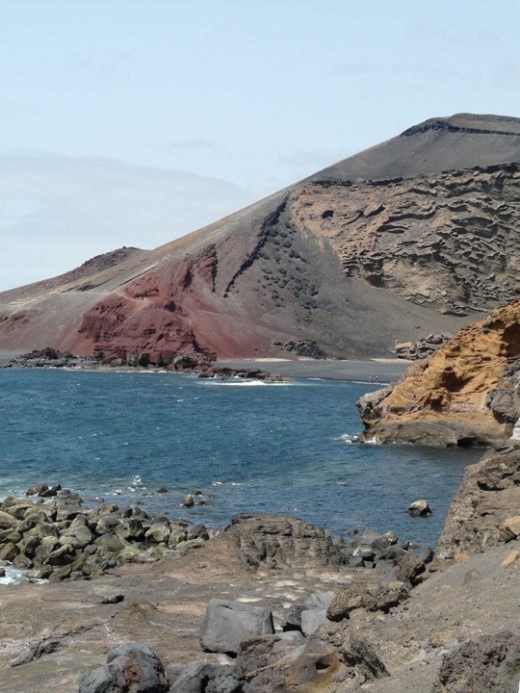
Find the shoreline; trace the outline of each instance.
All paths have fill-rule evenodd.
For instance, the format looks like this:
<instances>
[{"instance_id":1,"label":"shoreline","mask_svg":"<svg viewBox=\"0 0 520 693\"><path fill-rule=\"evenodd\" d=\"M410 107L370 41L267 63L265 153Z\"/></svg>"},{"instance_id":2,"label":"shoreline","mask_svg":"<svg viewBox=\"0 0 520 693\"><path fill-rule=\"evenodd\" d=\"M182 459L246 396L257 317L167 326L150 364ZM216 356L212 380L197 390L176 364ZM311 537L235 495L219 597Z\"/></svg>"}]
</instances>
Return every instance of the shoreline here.
<instances>
[{"instance_id":1,"label":"shoreline","mask_svg":"<svg viewBox=\"0 0 520 693\"><path fill-rule=\"evenodd\" d=\"M324 360L307 359L297 360L273 359L222 359L215 362L217 366L241 369L256 368L260 367L273 375L296 378L332 380L355 382L378 383L384 384L400 380L410 363L409 361L397 360Z\"/></svg>"},{"instance_id":2,"label":"shoreline","mask_svg":"<svg viewBox=\"0 0 520 693\"><path fill-rule=\"evenodd\" d=\"M250 370L259 368L275 376L291 378L314 379L386 384L392 382L399 381L411 362L397 359L343 360L322 359L286 359L264 358L250 358L246 359L218 359L212 364L216 367L225 367L240 370ZM14 358L24 353L23 351L0 351L0 367L4 366ZM87 368L83 370L98 370L115 371L116 369L108 366L102 367L96 364L91 368ZM130 370L139 370L137 367Z\"/></svg>"}]
</instances>

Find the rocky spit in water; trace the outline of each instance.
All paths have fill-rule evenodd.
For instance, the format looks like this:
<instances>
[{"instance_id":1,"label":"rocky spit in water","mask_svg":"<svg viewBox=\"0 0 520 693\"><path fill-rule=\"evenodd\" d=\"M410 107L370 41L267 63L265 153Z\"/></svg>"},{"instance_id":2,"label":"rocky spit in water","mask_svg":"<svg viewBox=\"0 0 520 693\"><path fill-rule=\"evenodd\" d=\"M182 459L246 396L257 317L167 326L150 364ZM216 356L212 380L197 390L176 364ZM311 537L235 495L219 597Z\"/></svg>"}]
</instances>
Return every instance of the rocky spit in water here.
<instances>
[{"instance_id":1,"label":"rocky spit in water","mask_svg":"<svg viewBox=\"0 0 520 693\"><path fill-rule=\"evenodd\" d=\"M210 540L184 543L171 550L165 547L162 557L118 564L92 580L68 580L57 584L5 586L2 592L0 659L2 691L54 690L60 693L106 691L209 691L213 693L308 692L344 693L367 690L377 693L468 693L476 691L517 692L520 675L520 647L516 603L520 580L520 520L513 514L520 505L520 451L513 446L488 454L479 464L470 466L450 509L437 556L417 556L392 536L366 532L358 543L359 553L371 566L378 555L374 568L353 567L352 543L330 539L325 532L295 518L259 514L237 516L225 530Z\"/></svg>"}]
</instances>

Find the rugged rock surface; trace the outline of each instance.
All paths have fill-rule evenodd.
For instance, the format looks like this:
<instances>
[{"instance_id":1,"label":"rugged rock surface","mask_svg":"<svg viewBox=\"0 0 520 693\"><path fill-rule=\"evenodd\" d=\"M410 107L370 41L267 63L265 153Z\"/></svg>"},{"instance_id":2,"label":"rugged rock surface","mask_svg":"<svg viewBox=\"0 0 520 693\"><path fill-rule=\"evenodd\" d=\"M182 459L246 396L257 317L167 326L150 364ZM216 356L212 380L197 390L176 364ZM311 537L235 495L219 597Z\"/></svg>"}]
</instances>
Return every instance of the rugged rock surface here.
<instances>
[{"instance_id":1,"label":"rugged rock surface","mask_svg":"<svg viewBox=\"0 0 520 693\"><path fill-rule=\"evenodd\" d=\"M357 403L366 430L365 437L375 437L382 442L398 440L423 444L455 446L488 445L516 435L514 425L520 416L520 399L518 393L518 379L520 368L520 301L516 300L491 312L487 319L463 328L430 359L412 365L401 382L395 386L366 396Z\"/></svg>"},{"instance_id":2,"label":"rugged rock surface","mask_svg":"<svg viewBox=\"0 0 520 693\"><path fill-rule=\"evenodd\" d=\"M520 508L520 447L487 454L479 463L467 467L462 481L451 504L445 524L438 543L438 551L441 557L450 557L458 553L475 553L497 545L502 542L515 538L514 534L501 534L500 527L510 518L518 516Z\"/></svg>"},{"instance_id":3,"label":"rugged rock surface","mask_svg":"<svg viewBox=\"0 0 520 693\"><path fill-rule=\"evenodd\" d=\"M285 356L296 353L351 357L390 356L396 342L416 342L418 335L452 333L470 318L514 297L519 244L520 124L519 119L463 114L447 118L431 119L393 139L350 158L221 221L151 252L125 248L95 259L65 275L0 295L0 350L52 347L82 355L89 354L126 359L133 353L153 364L167 363L179 352L194 354L216 353L220 357Z\"/></svg>"},{"instance_id":4,"label":"rugged rock surface","mask_svg":"<svg viewBox=\"0 0 520 693\"><path fill-rule=\"evenodd\" d=\"M442 345L450 339L452 335L440 334L435 335L431 334L420 338L413 342L398 342L395 344L394 351L397 358L412 361L426 358L433 355Z\"/></svg>"},{"instance_id":5,"label":"rugged rock surface","mask_svg":"<svg viewBox=\"0 0 520 693\"><path fill-rule=\"evenodd\" d=\"M283 518L258 518L266 543L259 543L260 527L254 542L260 555L263 547L288 545L287 559L278 561L248 560L253 548L245 541L237 541L236 533L249 534L251 515L234 524L223 536L165 555L153 564L122 565L91 581L41 585L2 586L0 618L0 691L51 690L61 693L77 690L82 679L81 691L110 690L115 681L132 679L135 691L144 691L153 676L158 689L181 693L197 689L215 693L305 692L344 693L368 689L375 693L471 691L484 680L504 693L518 687L518 630L516 602L520 582L518 540L451 561L433 561L428 570L429 576L410 591L378 570L338 566L334 556L306 567L295 548L302 533L292 518L288 530ZM203 652L198 639L208 603L215 598L266 609L274 615L275 634L243 639L234 658ZM282 626L298 605L316 606L335 603L334 622L327 619L306 637L294 630L282 632ZM367 530L364 538L382 550L397 547L397 538ZM353 604L355 594L366 596Z\"/></svg>"},{"instance_id":6,"label":"rugged rock surface","mask_svg":"<svg viewBox=\"0 0 520 693\"><path fill-rule=\"evenodd\" d=\"M346 559L341 551L326 534L324 530L294 517L268 514L246 514L233 516L230 526L225 531L225 535L234 543L248 565L255 568L264 567L290 567L294 569L303 566L308 568L331 567L338 568L346 563Z\"/></svg>"}]
</instances>

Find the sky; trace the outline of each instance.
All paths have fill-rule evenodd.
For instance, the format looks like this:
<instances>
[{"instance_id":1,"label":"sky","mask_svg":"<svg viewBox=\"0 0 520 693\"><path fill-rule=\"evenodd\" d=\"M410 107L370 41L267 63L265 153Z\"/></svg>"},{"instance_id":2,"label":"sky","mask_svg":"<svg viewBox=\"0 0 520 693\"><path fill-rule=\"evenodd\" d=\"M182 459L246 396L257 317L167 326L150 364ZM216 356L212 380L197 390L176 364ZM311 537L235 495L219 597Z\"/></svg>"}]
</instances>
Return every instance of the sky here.
<instances>
[{"instance_id":1,"label":"sky","mask_svg":"<svg viewBox=\"0 0 520 693\"><path fill-rule=\"evenodd\" d=\"M519 0L440 0L425 2L402 0L67 0L0 0L0 291L67 272L92 257L125 245L151 249L187 234L361 150L381 142L430 117L451 115L458 112L485 113L520 117L520 54L518 50Z\"/></svg>"}]
</instances>

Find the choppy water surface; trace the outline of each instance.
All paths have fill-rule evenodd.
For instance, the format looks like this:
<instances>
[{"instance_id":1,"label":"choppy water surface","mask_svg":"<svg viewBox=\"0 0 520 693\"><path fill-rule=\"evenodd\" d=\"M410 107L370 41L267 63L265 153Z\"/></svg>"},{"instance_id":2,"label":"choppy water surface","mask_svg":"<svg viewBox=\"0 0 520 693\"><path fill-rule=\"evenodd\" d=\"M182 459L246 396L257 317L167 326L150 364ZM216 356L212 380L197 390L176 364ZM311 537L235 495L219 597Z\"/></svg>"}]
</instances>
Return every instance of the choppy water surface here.
<instances>
[{"instance_id":1,"label":"choppy water surface","mask_svg":"<svg viewBox=\"0 0 520 693\"><path fill-rule=\"evenodd\" d=\"M352 445L351 438L362 428L353 402L375 385L313 380L271 385L238 381L218 382L165 373L125 373L40 370L1 370L0 375L0 497L23 494L35 482L58 483L81 494L89 504L100 498L122 506L139 501L147 511L166 513L219 528L238 512L259 511L294 514L339 534L352 527L372 526L381 531L393 529L400 537L433 544L437 541L450 500L467 463L475 461L480 453L464 450L447 451L405 446ZM208 505L185 510L179 505L184 495L194 487L212 495ZM412 519L404 512L411 501L425 497L435 512L429 519ZM161 485L169 489L167 494L154 493Z\"/></svg>"}]
</instances>

